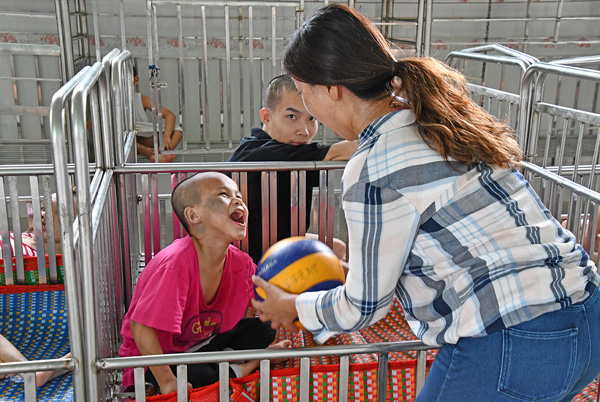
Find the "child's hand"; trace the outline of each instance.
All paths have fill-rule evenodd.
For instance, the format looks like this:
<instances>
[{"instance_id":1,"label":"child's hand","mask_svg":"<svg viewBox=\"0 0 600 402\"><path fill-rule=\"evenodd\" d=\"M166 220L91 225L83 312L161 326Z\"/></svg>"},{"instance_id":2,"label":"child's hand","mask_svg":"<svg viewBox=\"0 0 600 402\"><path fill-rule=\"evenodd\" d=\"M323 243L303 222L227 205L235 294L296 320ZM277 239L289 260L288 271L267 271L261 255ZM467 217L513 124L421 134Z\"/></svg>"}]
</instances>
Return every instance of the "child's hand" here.
<instances>
[{"instance_id":1,"label":"child's hand","mask_svg":"<svg viewBox=\"0 0 600 402\"><path fill-rule=\"evenodd\" d=\"M160 386L160 390L161 394L165 395L176 391L177 389L177 381L176 377L172 377L174 378L170 379ZM187 385L187 389L190 390L192 389L192 385L188 382Z\"/></svg>"},{"instance_id":2,"label":"child's hand","mask_svg":"<svg viewBox=\"0 0 600 402\"><path fill-rule=\"evenodd\" d=\"M163 140L164 149L167 150L172 150L172 147L171 140L170 136L164 135Z\"/></svg>"}]
</instances>

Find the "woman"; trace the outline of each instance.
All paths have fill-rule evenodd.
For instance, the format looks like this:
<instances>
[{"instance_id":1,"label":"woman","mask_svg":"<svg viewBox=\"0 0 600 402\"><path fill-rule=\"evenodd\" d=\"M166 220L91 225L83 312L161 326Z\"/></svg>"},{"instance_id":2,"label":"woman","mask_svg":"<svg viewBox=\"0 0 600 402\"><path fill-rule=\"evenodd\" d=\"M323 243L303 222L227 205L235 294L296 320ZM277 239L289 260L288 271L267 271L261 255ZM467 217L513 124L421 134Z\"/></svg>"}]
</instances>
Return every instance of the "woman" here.
<instances>
[{"instance_id":1,"label":"woman","mask_svg":"<svg viewBox=\"0 0 600 402\"><path fill-rule=\"evenodd\" d=\"M349 236L349 270L346 285L330 291L290 295L256 277L255 284L266 289L266 302L252 302L264 321L293 330L295 317L322 342L333 335L365 327L386 316L395 295L400 301L413 332L427 344L441 346L418 401L568 401L600 373L600 301L597 269L572 235L554 219L516 169L521 155L510 128L479 108L466 95L464 76L429 57L394 60L384 38L368 20L347 6L329 5L319 10L294 33L284 55L284 68L294 79L308 111L346 140L359 139L359 148L348 163L342 179L343 201Z\"/></svg>"}]
</instances>

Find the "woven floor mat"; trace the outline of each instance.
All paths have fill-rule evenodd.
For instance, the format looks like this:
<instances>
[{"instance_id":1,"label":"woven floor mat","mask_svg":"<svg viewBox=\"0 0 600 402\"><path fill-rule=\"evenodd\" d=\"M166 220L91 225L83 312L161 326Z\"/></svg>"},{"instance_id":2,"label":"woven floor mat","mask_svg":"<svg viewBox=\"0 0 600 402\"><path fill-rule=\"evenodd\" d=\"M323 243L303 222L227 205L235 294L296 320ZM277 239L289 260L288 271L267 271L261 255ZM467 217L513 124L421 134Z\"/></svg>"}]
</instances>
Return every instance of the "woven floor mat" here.
<instances>
[{"instance_id":1,"label":"woven floor mat","mask_svg":"<svg viewBox=\"0 0 600 402\"><path fill-rule=\"evenodd\" d=\"M0 321L0 333L4 336L29 360L41 360L59 358L69 352L68 323L63 289L56 291L44 291L0 294L0 313L4 319ZM37 401L73 401L72 379L70 373L51 380L37 390ZM14 376L0 380L0 401L24 401L24 387L22 377Z\"/></svg>"}]
</instances>

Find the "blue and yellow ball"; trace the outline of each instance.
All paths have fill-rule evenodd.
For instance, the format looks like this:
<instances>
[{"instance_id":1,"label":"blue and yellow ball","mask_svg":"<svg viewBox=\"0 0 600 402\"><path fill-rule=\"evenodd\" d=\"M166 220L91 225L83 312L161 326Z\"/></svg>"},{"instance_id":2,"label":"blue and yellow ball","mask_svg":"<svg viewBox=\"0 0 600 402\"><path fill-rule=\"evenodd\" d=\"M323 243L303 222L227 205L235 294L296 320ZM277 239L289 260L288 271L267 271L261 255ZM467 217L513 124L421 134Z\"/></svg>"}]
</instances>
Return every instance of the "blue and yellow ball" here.
<instances>
[{"instance_id":1,"label":"blue and yellow ball","mask_svg":"<svg viewBox=\"0 0 600 402\"><path fill-rule=\"evenodd\" d=\"M345 278L344 272L340 261L333 251L325 244L317 240L300 237L291 237L280 241L271 246L262 257L257 266L256 274L270 283L279 287L289 293L298 294L305 292L328 290L344 284ZM264 300L265 294L263 289L255 286L256 300Z\"/></svg>"}]
</instances>

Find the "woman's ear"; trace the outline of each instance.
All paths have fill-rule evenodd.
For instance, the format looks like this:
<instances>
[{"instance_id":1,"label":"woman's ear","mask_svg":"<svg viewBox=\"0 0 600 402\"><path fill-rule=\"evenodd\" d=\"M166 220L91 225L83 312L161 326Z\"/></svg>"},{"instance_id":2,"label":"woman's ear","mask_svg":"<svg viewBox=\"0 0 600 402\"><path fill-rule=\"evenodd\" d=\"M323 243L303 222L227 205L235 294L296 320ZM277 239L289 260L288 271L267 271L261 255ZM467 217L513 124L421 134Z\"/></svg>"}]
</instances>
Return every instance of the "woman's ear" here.
<instances>
[{"instance_id":1,"label":"woman's ear","mask_svg":"<svg viewBox=\"0 0 600 402\"><path fill-rule=\"evenodd\" d=\"M339 99L341 95L341 87L336 85L334 86L328 86L326 87L327 91L326 92L329 97L333 100L335 101L339 100Z\"/></svg>"}]
</instances>

